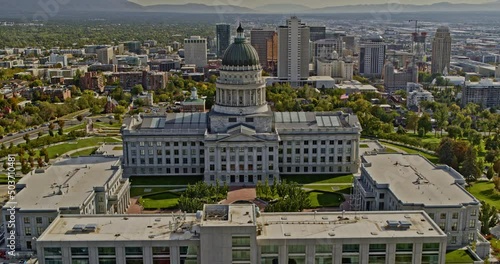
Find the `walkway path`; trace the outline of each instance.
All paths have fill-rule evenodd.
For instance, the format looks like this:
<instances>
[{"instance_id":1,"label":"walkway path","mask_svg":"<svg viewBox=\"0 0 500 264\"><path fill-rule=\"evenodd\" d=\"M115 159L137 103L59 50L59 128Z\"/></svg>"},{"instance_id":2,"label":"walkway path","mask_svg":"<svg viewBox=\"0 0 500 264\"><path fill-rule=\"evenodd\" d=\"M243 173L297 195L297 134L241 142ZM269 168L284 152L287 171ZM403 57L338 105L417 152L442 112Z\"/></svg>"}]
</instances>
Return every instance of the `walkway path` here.
<instances>
[{"instance_id":1,"label":"walkway path","mask_svg":"<svg viewBox=\"0 0 500 264\"><path fill-rule=\"evenodd\" d=\"M255 188L244 188L232 187L228 193L227 199L224 200L219 203L224 204L230 204L236 201L240 201L240 200L253 202L255 200L256 196L256 192Z\"/></svg>"}]
</instances>

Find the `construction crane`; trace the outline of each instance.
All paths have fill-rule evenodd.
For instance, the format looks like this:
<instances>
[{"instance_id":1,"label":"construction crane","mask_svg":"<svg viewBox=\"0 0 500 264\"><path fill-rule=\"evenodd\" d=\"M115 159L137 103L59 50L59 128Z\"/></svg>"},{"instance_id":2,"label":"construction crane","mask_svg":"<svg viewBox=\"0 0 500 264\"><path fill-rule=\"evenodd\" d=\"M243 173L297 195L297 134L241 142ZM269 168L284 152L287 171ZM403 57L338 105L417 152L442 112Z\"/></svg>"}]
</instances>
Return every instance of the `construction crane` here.
<instances>
[{"instance_id":1,"label":"construction crane","mask_svg":"<svg viewBox=\"0 0 500 264\"><path fill-rule=\"evenodd\" d=\"M426 50L425 43L426 45L427 32L420 32L420 28L418 24L419 20L409 20L410 23L413 22L415 23L415 30L412 34L412 39L413 43L412 47L413 59L414 66L418 59L418 62L422 62L424 58L425 54L425 48Z\"/></svg>"}]
</instances>

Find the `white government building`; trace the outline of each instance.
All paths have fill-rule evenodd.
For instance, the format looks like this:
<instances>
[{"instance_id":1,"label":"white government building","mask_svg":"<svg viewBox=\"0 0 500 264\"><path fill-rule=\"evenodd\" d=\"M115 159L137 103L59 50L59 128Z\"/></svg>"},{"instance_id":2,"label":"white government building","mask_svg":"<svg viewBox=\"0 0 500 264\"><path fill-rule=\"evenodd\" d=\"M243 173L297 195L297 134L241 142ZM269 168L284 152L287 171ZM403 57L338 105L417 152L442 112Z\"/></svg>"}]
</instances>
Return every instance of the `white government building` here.
<instances>
[{"instance_id":1,"label":"white government building","mask_svg":"<svg viewBox=\"0 0 500 264\"><path fill-rule=\"evenodd\" d=\"M162 215L128 215L92 216L60 215L38 239L37 247L38 263L43 264L61 263L118 264L224 264L230 263L253 264L318 263L322 264L365 263L381 263L444 264L446 252L446 234L422 211L367 212L289 213L260 213L254 205L243 205L205 205L203 210L196 214Z\"/></svg>"},{"instance_id":2,"label":"white government building","mask_svg":"<svg viewBox=\"0 0 500 264\"><path fill-rule=\"evenodd\" d=\"M252 185L259 181L267 181L272 182L285 174L303 175L322 174L348 174L358 172L359 156L358 152L361 127L356 116L339 112L272 112L266 100L266 88L257 52L245 39L243 30L240 26L234 43L229 46L225 52L220 70L220 76L217 81L215 105L209 113L171 113L160 116L135 116L125 122L123 132L124 159L123 164L125 177L136 176L167 176L171 175L194 176L204 176L205 181L210 183L225 182L231 185Z\"/></svg>"},{"instance_id":3,"label":"white government building","mask_svg":"<svg viewBox=\"0 0 500 264\"><path fill-rule=\"evenodd\" d=\"M11 230L15 231L15 238L10 240L7 235L7 243L15 242L16 251L30 251L35 249L37 239L59 214L93 215L100 214L124 214L128 208L130 197L129 189L130 185L128 179L122 177L122 172L120 158L111 155L105 156L95 156L63 159L45 169L38 169L35 173L24 176L16 185L17 194L14 199L6 203L2 210L2 217L8 222L11 218L12 213L8 210L11 206L15 207L14 217L15 226L12 230L7 224L3 225L5 234L9 234Z\"/></svg>"},{"instance_id":4,"label":"white government building","mask_svg":"<svg viewBox=\"0 0 500 264\"><path fill-rule=\"evenodd\" d=\"M447 165L435 165L420 155L395 153L368 153L362 156L361 175L354 178L354 191L352 203L353 210L369 211L421 210L426 212L448 236L447 244L450 249L464 247L474 241L481 240L481 235L477 232L480 228L479 214L481 202L465 190L466 181L462 175ZM489 248L489 242L476 244L478 249L483 246Z\"/></svg>"}]
</instances>

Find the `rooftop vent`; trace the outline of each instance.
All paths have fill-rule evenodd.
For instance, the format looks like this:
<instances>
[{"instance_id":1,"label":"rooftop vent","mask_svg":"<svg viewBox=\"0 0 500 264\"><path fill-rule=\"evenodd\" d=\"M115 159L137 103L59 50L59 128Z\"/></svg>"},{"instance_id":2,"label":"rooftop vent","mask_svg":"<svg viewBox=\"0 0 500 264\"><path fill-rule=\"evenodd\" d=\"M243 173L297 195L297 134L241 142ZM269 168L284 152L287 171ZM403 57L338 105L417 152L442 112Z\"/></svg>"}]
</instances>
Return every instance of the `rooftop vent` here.
<instances>
[{"instance_id":1,"label":"rooftop vent","mask_svg":"<svg viewBox=\"0 0 500 264\"><path fill-rule=\"evenodd\" d=\"M87 224L84 229L85 231L89 231L93 232L97 229L98 225L96 224Z\"/></svg>"},{"instance_id":2,"label":"rooftop vent","mask_svg":"<svg viewBox=\"0 0 500 264\"><path fill-rule=\"evenodd\" d=\"M282 215L281 220L287 220L287 217L283 216Z\"/></svg>"},{"instance_id":3,"label":"rooftop vent","mask_svg":"<svg viewBox=\"0 0 500 264\"><path fill-rule=\"evenodd\" d=\"M328 235L331 236L335 236L335 233L331 232L329 232Z\"/></svg>"},{"instance_id":4,"label":"rooftop vent","mask_svg":"<svg viewBox=\"0 0 500 264\"><path fill-rule=\"evenodd\" d=\"M390 227L395 228L399 226L399 222L395 220L387 220L386 223L387 221L387 226Z\"/></svg>"},{"instance_id":5,"label":"rooftop vent","mask_svg":"<svg viewBox=\"0 0 500 264\"><path fill-rule=\"evenodd\" d=\"M73 226L72 231L77 232L81 232L85 229L85 225L81 224L77 224Z\"/></svg>"},{"instance_id":6,"label":"rooftop vent","mask_svg":"<svg viewBox=\"0 0 500 264\"><path fill-rule=\"evenodd\" d=\"M283 236L288 236L288 237L292 235L288 232L287 232L283 234L285 235Z\"/></svg>"}]
</instances>

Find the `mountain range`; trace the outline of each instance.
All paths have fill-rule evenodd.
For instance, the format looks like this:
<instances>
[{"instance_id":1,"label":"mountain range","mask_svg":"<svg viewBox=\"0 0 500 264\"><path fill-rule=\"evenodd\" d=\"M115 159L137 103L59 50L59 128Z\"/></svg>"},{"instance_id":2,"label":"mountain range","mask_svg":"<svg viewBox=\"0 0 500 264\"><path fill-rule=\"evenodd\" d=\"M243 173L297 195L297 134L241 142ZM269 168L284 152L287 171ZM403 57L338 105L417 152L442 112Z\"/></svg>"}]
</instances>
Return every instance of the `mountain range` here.
<instances>
[{"instance_id":1,"label":"mountain range","mask_svg":"<svg viewBox=\"0 0 500 264\"><path fill-rule=\"evenodd\" d=\"M456 11L454 12L467 11L491 11L500 10L500 0L493 2L481 4L456 4L445 2L437 3L430 5L390 4L377 4L357 5L335 6L320 8L310 8L304 5L288 4L270 4L254 8L254 9L239 6L223 5L212 6L201 4L185 4L179 5L165 4L148 6L144 6L124 0L83 0L49 1L21 0L14 1L10 0L0 0L0 14L12 12L21 13L35 13L39 12L54 13L74 11L93 12L105 11L106 12L157 12L180 13L197 13L216 14L221 12L230 13L271 13L288 14L292 13L297 14L320 13L318 14L339 13L393 12L427 12L432 11L437 12ZM43 6L43 3L58 3L63 2L60 4Z\"/></svg>"}]
</instances>

